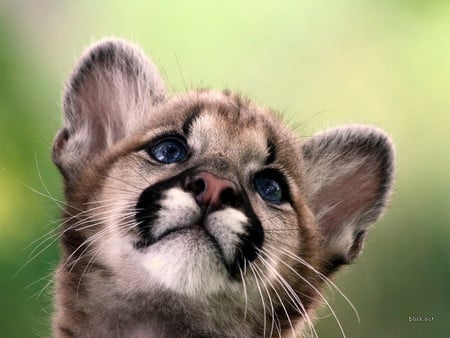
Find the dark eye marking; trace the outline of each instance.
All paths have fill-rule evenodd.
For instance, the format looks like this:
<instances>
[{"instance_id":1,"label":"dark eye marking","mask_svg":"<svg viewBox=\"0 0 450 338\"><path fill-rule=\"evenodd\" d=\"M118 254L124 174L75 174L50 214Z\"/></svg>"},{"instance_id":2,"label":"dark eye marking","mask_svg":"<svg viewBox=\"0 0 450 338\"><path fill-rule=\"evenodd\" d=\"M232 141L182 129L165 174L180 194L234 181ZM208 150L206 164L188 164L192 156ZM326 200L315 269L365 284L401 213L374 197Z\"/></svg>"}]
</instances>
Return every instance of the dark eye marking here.
<instances>
[{"instance_id":1,"label":"dark eye marking","mask_svg":"<svg viewBox=\"0 0 450 338\"><path fill-rule=\"evenodd\" d=\"M276 150L275 145L272 140L269 139L267 142L268 156L266 159L264 164L267 166L275 162L276 158Z\"/></svg>"},{"instance_id":2,"label":"dark eye marking","mask_svg":"<svg viewBox=\"0 0 450 338\"><path fill-rule=\"evenodd\" d=\"M197 118L200 114L202 110L202 106L199 104L198 104L191 109L191 113L187 119L185 121L182 127L182 132L183 130L184 135L188 136L190 133L192 125Z\"/></svg>"},{"instance_id":3,"label":"dark eye marking","mask_svg":"<svg viewBox=\"0 0 450 338\"><path fill-rule=\"evenodd\" d=\"M288 186L284 177L280 172L274 169L266 169L254 175L253 184L255 189L258 194L266 201L270 203L279 204L287 202L290 200L289 195L289 191Z\"/></svg>"},{"instance_id":4,"label":"dark eye marking","mask_svg":"<svg viewBox=\"0 0 450 338\"><path fill-rule=\"evenodd\" d=\"M168 164L179 162L185 159L188 153L188 149L185 141L179 137L173 136L170 136L163 138L151 145L146 149L150 156L157 161L161 163Z\"/></svg>"}]
</instances>

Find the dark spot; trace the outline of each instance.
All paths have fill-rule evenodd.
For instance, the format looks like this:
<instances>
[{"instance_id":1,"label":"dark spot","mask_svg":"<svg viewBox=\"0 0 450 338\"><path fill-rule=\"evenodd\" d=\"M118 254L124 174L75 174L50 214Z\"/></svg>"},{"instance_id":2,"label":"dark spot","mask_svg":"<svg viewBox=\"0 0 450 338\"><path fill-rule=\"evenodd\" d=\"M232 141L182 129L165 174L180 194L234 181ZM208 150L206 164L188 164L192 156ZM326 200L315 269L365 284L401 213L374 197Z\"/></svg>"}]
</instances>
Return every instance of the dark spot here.
<instances>
[{"instance_id":1,"label":"dark spot","mask_svg":"<svg viewBox=\"0 0 450 338\"><path fill-rule=\"evenodd\" d=\"M140 235L142 239L145 243L151 244L151 227L154 221L156 220L158 211L161 209L160 202L162 191L159 189L157 184L146 189L141 195L136 206L136 217L137 225Z\"/></svg>"},{"instance_id":2,"label":"dark spot","mask_svg":"<svg viewBox=\"0 0 450 338\"><path fill-rule=\"evenodd\" d=\"M342 266L348 264L348 260L340 256L335 256L325 262L324 271L324 275L328 276L334 273Z\"/></svg>"},{"instance_id":3,"label":"dark spot","mask_svg":"<svg viewBox=\"0 0 450 338\"><path fill-rule=\"evenodd\" d=\"M203 108L201 103L198 103L191 108L191 112L187 119L185 121L182 127L182 130L185 136L189 136L193 122L196 120L201 113Z\"/></svg>"},{"instance_id":4,"label":"dark spot","mask_svg":"<svg viewBox=\"0 0 450 338\"><path fill-rule=\"evenodd\" d=\"M356 258L356 257L360 252L362 248L364 240L366 236L366 232L365 230L361 230L356 234L351 247L349 251L348 256L350 261Z\"/></svg>"},{"instance_id":5,"label":"dark spot","mask_svg":"<svg viewBox=\"0 0 450 338\"><path fill-rule=\"evenodd\" d=\"M89 248L86 243L86 235L81 231L79 231L75 228L71 227L71 224L68 224L68 227L64 230L63 235L61 241L63 246L67 251L72 253L70 257L75 260L79 258L84 255ZM85 223L81 223L82 225Z\"/></svg>"},{"instance_id":6,"label":"dark spot","mask_svg":"<svg viewBox=\"0 0 450 338\"><path fill-rule=\"evenodd\" d=\"M249 224L247 226L245 235L240 235L240 242L236 249L234 262L227 267L232 277L238 279L240 269L244 269L245 263L246 260L250 262L254 261L258 255L258 251L262 248L265 236L263 228L261 223L254 211L247 197L243 195L244 211L249 220Z\"/></svg>"},{"instance_id":7,"label":"dark spot","mask_svg":"<svg viewBox=\"0 0 450 338\"><path fill-rule=\"evenodd\" d=\"M267 166L275 162L276 158L276 150L275 145L272 140L269 139L267 142L267 148L269 153L267 158L266 159L264 164Z\"/></svg>"},{"instance_id":8,"label":"dark spot","mask_svg":"<svg viewBox=\"0 0 450 338\"><path fill-rule=\"evenodd\" d=\"M63 337L75 337L75 332L70 329L66 327L61 326L57 329L59 329L59 331Z\"/></svg>"}]
</instances>

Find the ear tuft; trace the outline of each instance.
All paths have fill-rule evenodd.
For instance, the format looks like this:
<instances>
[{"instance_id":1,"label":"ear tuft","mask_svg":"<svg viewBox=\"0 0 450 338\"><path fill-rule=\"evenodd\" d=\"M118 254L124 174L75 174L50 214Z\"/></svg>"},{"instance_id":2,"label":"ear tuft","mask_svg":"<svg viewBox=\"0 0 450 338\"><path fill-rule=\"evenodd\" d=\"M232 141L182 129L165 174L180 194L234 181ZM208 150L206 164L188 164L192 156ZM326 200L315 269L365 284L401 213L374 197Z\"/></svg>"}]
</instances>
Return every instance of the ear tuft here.
<instances>
[{"instance_id":1,"label":"ear tuft","mask_svg":"<svg viewBox=\"0 0 450 338\"><path fill-rule=\"evenodd\" d=\"M307 198L321 231L324 235L326 249L335 260L346 263L351 262L360 252L369 226L379 218L386 206L391 193L394 176L394 148L388 136L382 131L376 128L357 125L337 128L315 135L304 144L302 149L305 163L305 183Z\"/></svg>"},{"instance_id":2,"label":"ear tuft","mask_svg":"<svg viewBox=\"0 0 450 338\"><path fill-rule=\"evenodd\" d=\"M81 170L91 157L100 153L124 137L136 131L148 118L155 106L166 100L166 92L164 83L154 65L137 46L120 39L112 38L100 41L88 49L77 64L66 86L63 96L64 124L63 130L56 138L53 150L53 158L65 177Z\"/></svg>"}]
</instances>

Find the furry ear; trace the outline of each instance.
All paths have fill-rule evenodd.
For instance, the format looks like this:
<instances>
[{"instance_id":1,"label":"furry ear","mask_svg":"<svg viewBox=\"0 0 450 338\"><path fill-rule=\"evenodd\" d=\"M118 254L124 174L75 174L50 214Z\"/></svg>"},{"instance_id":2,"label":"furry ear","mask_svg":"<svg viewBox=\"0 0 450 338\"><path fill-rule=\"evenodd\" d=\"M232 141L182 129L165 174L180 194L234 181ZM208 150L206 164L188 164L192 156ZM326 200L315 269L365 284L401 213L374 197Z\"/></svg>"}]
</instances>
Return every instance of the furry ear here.
<instances>
[{"instance_id":1,"label":"furry ear","mask_svg":"<svg viewBox=\"0 0 450 338\"><path fill-rule=\"evenodd\" d=\"M384 132L375 128L363 126L348 126L334 129L315 135L304 144L302 149L306 169L305 174L305 184L307 191L307 198L325 240L324 246L330 257L330 263L336 266L330 268L335 269L338 265L351 262L360 252L369 226L379 218L385 208L391 192L394 178L394 150L391 142Z\"/></svg>"},{"instance_id":2,"label":"furry ear","mask_svg":"<svg viewBox=\"0 0 450 338\"><path fill-rule=\"evenodd\" d=\"M57 135L53 145L53 160L67 180L75 179L84 166L92 157L100 153L124 137L137 130L145 120L145 116L150 113L153 107L166 99L166 93L165 86L157 70L150 60L135 46L123 40L111 38L98 42L87 50L76 66L66 86L63 96L64 126Z\"/></svg>"}]
</instances>

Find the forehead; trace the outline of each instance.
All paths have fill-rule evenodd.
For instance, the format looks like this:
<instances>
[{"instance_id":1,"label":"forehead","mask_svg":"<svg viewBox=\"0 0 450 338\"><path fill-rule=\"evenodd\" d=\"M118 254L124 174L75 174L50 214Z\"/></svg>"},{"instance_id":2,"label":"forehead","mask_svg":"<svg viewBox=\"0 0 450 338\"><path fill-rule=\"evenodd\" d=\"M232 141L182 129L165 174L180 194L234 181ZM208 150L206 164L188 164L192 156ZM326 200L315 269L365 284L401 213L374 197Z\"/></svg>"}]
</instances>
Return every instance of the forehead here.
<instances>
[{"instance_id":1,"label":"forehead","mask_svg":"<svg viewBox=\"0 0 450 338\"><path fill-rule=\"evenodd\" d=\"M240 162L256 161L264 161L270 151L270 146L276 137L271 113L236 95L226 93L205 91L192 94L169 103L159 115L163 118L165 129L175 128L186 137L191 147L201 154L207 151L209 154L230 157Z\"/></svg>"},{"instance_id":2,"label":"forehead","mask_svg":"<svg viewBox=\"0 0 450 338\"><path fill-rule=\"evenodd\" d=\"M201 153L205 151L218 154L227 154L227 157L231 156L240 161L264 160L267 155L268 149L269 137L267 128L262 121L255 121L249 123L242 118L233 119L228 116L221 115L216 112L206 109L193 120L189 132L189 139L194 149Z\"/></svg>"}]
</instances>

